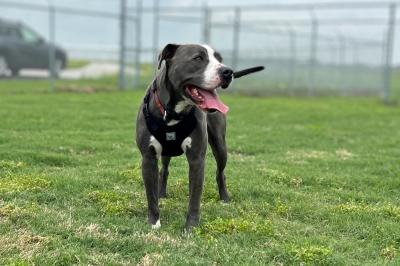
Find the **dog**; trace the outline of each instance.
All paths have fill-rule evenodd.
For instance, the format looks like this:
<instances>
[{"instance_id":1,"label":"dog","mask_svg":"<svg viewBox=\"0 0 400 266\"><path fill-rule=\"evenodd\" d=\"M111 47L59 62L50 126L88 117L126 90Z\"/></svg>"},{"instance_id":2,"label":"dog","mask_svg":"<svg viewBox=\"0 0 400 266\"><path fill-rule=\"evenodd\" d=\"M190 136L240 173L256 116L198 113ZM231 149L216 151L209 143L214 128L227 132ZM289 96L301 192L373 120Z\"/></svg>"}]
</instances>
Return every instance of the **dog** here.
<instances>
[{"instance_id":1,"label":"dog","mask_svg":"<svg viewBox=\"0 0 400 266\"><path fill-rule=\"evenodd\" d=\"M228 88L233 78L233 70L222 63L222 56L208 45L187 44L183 45L175 44L166 44L159 56L158 73L148 88L144 99L139 110L136 123L136 142L142 157L142 173L148 204L148 222L154 230L160 228L159 198L166 197L167 191L168 168L171 157L185 154L189 165L189 203L185 228L189 230L199 224L200 214L200 204L203 187L206 150L209 142L217 165L216 177L220 199L227 203L230 199L226 185L226 178L224 172L227 161L227 148L225 139L226 129L226 114L229 108L218 98L217 88ZM162 168L158 172L158 161L161 157Z\"/></svg>"}]
</instances>

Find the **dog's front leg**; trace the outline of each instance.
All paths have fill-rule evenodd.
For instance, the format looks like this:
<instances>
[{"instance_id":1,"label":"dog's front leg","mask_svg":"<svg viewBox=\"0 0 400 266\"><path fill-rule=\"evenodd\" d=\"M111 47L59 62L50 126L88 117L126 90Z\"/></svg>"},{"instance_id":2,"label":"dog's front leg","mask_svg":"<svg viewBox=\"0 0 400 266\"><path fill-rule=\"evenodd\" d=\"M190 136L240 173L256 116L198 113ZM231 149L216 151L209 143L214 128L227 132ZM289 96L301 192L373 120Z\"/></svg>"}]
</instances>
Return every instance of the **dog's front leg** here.
<instances>
[{"instance_id":1,"label":"dog's front leg","mask_svg":"<svg viewBox=\"0 0 400 266\"><path fill-rule=\"evenodd\" d=\"M192 227L198 225L200 216L200 205L201 197L203 189L204 177L205 156L198 155L194 156L189 154L187 155L189 166L189 201L188 212L186 222L186 228L188 231Z\"/></svg>"},{"instance_id":2,"label":"dog's front leg","mask_svg":"<svg viewBox=\"0 0 400 266\"><path fill-rule=\"evenodd\" d=\"M146 194L148 203L148 221L151 225L153 229L158 229L160 226L160 217L158 203L159 196L158 195L158 160L155 154L150 153L143 156L142 161L142 174L146 190Z\"/></svg>"}]
</instances>

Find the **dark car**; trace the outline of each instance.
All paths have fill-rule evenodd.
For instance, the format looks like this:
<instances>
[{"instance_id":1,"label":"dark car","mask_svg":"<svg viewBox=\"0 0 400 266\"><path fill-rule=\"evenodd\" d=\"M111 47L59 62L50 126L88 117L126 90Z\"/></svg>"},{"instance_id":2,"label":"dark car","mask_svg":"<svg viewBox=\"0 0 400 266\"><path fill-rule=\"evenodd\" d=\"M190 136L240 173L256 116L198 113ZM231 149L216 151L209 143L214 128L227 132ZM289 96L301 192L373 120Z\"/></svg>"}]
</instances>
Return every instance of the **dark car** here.
<instances>
[{"instance_id":1,"label":"dark car","mask_svg":"<svg viewBox=\"0 0 400 266\"><path fill-rule=\"evenodd\" d=\"M67 56L64 50L45 41L40 35L26 25L20 22L13 22L6 20L0 19L0 75L4 75L9 71L14 76L18 75L20 70L25 68L32 69L49 69L49 50L53 47L55 51L54 72L57 77L63 68L65 68L67 61Z\"/></svg>"}]
</instances>

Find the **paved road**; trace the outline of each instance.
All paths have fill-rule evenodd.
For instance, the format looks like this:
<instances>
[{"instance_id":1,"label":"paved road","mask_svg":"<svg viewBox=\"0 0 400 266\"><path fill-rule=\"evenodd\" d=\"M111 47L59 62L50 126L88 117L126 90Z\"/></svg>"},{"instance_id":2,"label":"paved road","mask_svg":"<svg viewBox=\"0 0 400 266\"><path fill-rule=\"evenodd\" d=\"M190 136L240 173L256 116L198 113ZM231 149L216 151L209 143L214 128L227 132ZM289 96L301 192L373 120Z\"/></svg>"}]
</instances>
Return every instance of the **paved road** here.
<instances>
[{"instance_id":1,"label":"paved road","mask_svg":"<svg viewBox=\"0 0 400 266\"><path fill-rule=\"evenodd\" d=\"M119 65L115 63L101 62L93 62L81 68L71 69L66 69L62 71L60 77L63 79L71 79L94 78L98 78L102 76L113 75L118 73L119 69ZM48 70L21 70L20 76L24 78L48 78ZM126 71L127 74L133 74L133 68L127 68Z\"/></svg>"}]
</instances>

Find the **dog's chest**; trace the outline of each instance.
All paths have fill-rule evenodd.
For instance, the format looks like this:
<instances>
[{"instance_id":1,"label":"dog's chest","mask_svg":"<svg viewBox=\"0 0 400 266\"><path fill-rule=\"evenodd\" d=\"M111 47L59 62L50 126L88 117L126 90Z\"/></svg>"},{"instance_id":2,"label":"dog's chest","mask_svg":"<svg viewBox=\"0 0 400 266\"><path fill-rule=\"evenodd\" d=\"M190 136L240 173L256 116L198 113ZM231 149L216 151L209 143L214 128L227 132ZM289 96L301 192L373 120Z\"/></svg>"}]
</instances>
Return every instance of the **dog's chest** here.
<instances>
[{"instance_id":1,"label":"dog's chest","mask_svg":"<svg viewBox=\"0 0 400 266\"><path fill-rule=\"evenodd\" d=\"M192 140L189 136L193 131L196 127L198 123L193 109L188 115L183 118L180 122L173 125L168 125L162 120L158 118L153 116L149 113L145 113L146 124L148 129L152 135L153 138L150 139L150 145L154 147L158 155L173 157L181 155L185 152L188 147L191 147ZM159 153L158 150L162 150Z\"/></svg>"}]
</instances>

